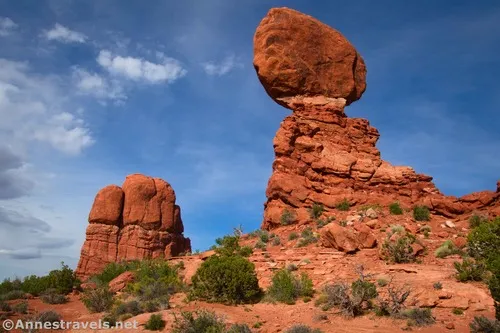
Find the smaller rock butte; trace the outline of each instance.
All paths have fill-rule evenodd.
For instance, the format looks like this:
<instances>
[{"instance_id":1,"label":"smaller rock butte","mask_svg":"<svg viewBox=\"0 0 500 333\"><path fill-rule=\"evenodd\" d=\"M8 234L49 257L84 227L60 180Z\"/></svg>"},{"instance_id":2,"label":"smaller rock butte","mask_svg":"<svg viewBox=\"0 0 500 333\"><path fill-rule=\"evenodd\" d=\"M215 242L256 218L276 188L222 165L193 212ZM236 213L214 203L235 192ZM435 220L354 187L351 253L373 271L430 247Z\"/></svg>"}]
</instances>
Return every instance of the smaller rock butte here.
<instances>
[{"instance_id":1,"label":"smaller rock butte","mask_svg":"<svg viewBox=\"0 0 500 333\"><path fill-rule=\"evenodd\" d=\"M352 205L379 203L383 206L398 200L403 207L411 207L417 204L427 205L433 213L451 218L480 209L487 209L494 215L500 215L500 181L497 185L497 192L486 191L470 194L459 198L443 195L432 182L432 177L417 173L410 167L392 165L382 159L376 145L380 133L364 119L348 118L344 112L344 106L360 98L366 87L366 69L363 60L346 38L337 31L309 16L287 8L272 8L261 22L254 35L254 66L260 81L269 95L279 104L293 110L292 114L284 119L274 139L275 160L273 164L273 172L267 186L264 219L261 228L270 229L279 225L281 217L285 209L293 212L298 221L310 221L308 209L315 203L322 203L327 212L335 208L338 203L345 199Z\"/></svg>"},{"instance_id":2,"label":"smaller rock butte","mask_svg":"<svg viewBox=\"0 0 500 333\"><path fill-rule=\"evenodd\" d=\"M81 250L81 255L76 271L77 276L83 281L102 270L108 263L140 259L176 256L183 252L191 251L190 239L183 236L184 230L179 206L175 204L176 198L175 193L170 184L159 178L153 178L139 174L134 174L126 177L122 187L111 185L105 187L98 192L89 215L89 224L86 231L86 238Z\"/></svg>"}]
</instances>

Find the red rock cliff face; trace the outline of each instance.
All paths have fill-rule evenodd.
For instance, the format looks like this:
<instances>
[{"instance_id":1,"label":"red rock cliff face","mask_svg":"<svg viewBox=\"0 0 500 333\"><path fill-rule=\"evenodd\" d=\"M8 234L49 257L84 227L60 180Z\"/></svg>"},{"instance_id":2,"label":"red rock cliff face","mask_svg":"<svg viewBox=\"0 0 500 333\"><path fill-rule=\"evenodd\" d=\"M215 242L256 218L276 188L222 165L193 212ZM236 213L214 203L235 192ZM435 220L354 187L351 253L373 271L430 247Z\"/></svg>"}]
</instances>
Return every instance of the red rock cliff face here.
<instances>
[{"instance_id":1,"label":"red rock cliff face","mask_svg":"<svg viewBox=\"0 0 500 333\"><path fill-rule=\"evenodd\" d=\"M416 173L411 167L393 166L382 159L376 145L380 133L364 119L348 118L344 111L345 106L360 98L366 87L366 68L363 60L351 44L340 33L311 17L287 8L276 8L270 10L257 29L254 39L254 67L267 93L278 103L294 111L282 122L274 140L275 160L273 164L273 173L269 181L266 193L268 199L265 205L263 228L270 229L279 224L282 213L286 209L293 212L299 221L307 221L309 217L308 209L315 203L322 203L327 211L334 209L336 204L346 199L353 205L369 203L387 204L397 201L408 208L416 204L426 204L433 213L451 217L484 208L496 215L500 215L500 185L496 192L488 191L476 193L460 198L444 196L434 185L431 177Z\"/></svg>"},{"instance_id":2,"label":"red rock cliff face","mask_svg":"<svg viewBox=\"0 0 500 333\"><path fill-rule=\"evenodd\" d=\"M76 272L78 277L83 280L100 271L107 263L138 259L176 256L182 252L191 251L190 239L183 236L183 226L180 211L180 207L175 204L176 197L171 185L159 178L153 178L138 174L127 176L122 188L114 185L107 186L100 190L96 196L89 217L89 223L86 233L86 238L81 250L81 255Z\"/></svg>"}]
</instances>

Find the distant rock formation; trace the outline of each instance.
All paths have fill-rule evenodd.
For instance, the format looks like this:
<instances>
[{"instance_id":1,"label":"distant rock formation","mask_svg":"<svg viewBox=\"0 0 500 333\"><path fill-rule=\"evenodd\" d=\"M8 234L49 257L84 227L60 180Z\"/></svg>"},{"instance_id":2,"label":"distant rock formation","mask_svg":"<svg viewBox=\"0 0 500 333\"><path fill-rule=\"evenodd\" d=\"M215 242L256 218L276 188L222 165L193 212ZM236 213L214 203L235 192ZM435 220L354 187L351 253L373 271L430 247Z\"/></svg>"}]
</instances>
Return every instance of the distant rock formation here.
<instances>
[{"instance_id":1,"label":"distant rock formation","mask_svg":"<svg viewBox=\"0 0 500 333\"><path fill-rule=\"evenodd\" d=\"M81 250L81 255L76 272L78 277L83 280L100 271L107 263L138 259L176 256L183 252L191 251L190 239L183 236L184 229L181 218L180 207L175 204L176 199L174 189L165 181L158 178L153 178L139 174L128 175L121 188L115 185L106 186L97 193L89 217L89 224L86 231L86 238Z\"/></svg>"},{"instance_id":2,"label":"distant rock formation","mask_svg":"<svg viewBox=\"0 0 500 333\"><path fill-rule=\"evenodd\" d=\"M269 95L279 104L294 111L282 123L274 139L275 160L273 164L273 172L267 186L263 228L270 229L278 225L285 209L293 213L299 221L308 221L310 207L315 203L322 203L327 211L334 209L337 204L345 199L352 205L370 203L388 204L397 200L406 208L418 204L425 204L436 214L452 217L479 209L488 208L494 215L500 215L500 181L496 192L488 191L475 193L459 198L444 196L433 184L432 177L416 173L411 167L394 166L382 159L376 145L380 133L364 119L348 118L344 112L345 106L359 99L366 88L366 70L364 61L347 39L337 31L309 16L288 8L275 8L270 10L257 29L254 38L254 66L260 81Z\"/></svg>"}]
</instances>

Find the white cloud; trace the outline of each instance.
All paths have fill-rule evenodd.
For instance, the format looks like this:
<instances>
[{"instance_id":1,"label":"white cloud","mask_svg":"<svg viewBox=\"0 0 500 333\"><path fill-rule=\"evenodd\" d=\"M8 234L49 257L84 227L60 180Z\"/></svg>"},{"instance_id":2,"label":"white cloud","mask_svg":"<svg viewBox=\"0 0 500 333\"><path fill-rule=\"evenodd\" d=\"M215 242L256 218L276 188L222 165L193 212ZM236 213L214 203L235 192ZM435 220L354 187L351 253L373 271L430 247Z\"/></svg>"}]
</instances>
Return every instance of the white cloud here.
<instances>
[{"instance_id":1,"label":"white cloud","mask_svg":"<svg viewBox=\"0 0 500 333\"><path fill-rule=\"evenodd\" d=\"M71 30L68 28L58 23L56 23L54 27L49 30L44 32L45 38L49 40L56 40L65 43L83 43L87 40L87 36L82 33L75 31Z\"/></svg>"},{"instance_id":2,"label":"white cloud","mask_svg":"<svg viewBox=\"0 0 500 333\"><path fill-rule=\"evenodd\" d=\"M228 73L234 69L243 67L242 63L239 63L234 55L230 55L225 58L219 63L215 62L207 62L202 64L203 69L208 75L215 76L222 76Z\"/></svg>"},{"instance_id":3,"label":"white cloud","mask_svg":"<svg viewBox=\"0 0 500 333\"><path fill-rule=\"evenodd\" d=\"M7 17L0 17L0 36L7 36L11 34L18 26L16 23L9 18Z\"/></svg>"},{"instance_id":4,"label":"white cloud","mask_svg":"<svg viewBox=\"0 0 500 333\"><path fill-rule=\"evenodd\" d=\"M31 141L48 144L62 152L74 155L93 144L94 140L91 135L90 131L82 119L71 113L72 109L79 109L68 102L68 92L62 89L64 83L60 78L49 76L41 76L31 73L27 64L4 59L0 59L0 120L0 141L19 147Z\"/></svg>"},{"instance_id":5,"label":"white cloud","mask_svg":"<svg viewBox=\"0 0 500 333\"><path fill-rule=\"evenodd\" d=\"M83 69L76 67L73 72L73 78L75 82L75 85L79 94L93 96L100 100L100 101L111 100L118 104L127 98L119 82L115 80L110 80L96 73L91 73Z\"/></svg>"},{"instance_id":6,"label":"white cloud","mask_svg":"<svg viewBox=\"0 0 500 333\"><path fill-rule=\"evenodd\" d=\"M116 75L120 75L135 81L142 81L154 84L161 83L172 83L178 79L186 75L187 71L182 66L179 61L172 58L165 57L162 59L162 63L153 63L141 58L125 57L114 55L109 50L101 50L97 58L97 62L110 73Z\"/></svg>"}]
</instances>

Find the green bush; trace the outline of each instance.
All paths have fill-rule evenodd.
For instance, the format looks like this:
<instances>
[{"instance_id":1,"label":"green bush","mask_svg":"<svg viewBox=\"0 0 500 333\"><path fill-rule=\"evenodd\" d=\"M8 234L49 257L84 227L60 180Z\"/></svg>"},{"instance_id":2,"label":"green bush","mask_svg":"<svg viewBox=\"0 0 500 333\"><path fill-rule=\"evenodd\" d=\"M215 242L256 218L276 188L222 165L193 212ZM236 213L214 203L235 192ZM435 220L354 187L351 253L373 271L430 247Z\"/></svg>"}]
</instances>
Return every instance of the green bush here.
<instances>
[{"instance_id":1,"label":"green bush","mask_svg":"<svg viewBox=\"0 0 500 333\"><path fill-rule=\"evenodd\" d=\"M277 236L273 238L272 243L273 246L277 246L281 245L281 241L279 237Z\"/></svg>"},{"instance_id":2,"label":"green bush","mask_svg":"<svg viewBox=\"0 0 500 333\"><path fill-rule=\"evenodd\" d=\"M355 297L360 298L364 301L368 301L368 300L376 298L378 295L377 289L375 284L370 282L358 279L351 284L351 288L352 294Z\"/></svg>"},{"instance_id":3,"label":"green bush","mask_svg":"<svg viewBox=\"0 0 500 333\"><path fill-rule=\"evenodd\" d=\"M17 313L22 314L26 314L28 311L28 302L24 301L22 301L12 306L12 310Z\"/></svg>"},{"instance_id":4,"label":"green bush","mask_svg":"<svg viewBox=\"0 0 500 333\"><path fill-rule=\"evenodd\" d=\"M203 263L192 278L192 287L190 296L195 299L202 299L211 302L218 302L230 304L249 303L255 302L259 298L261 291L259 286L254 264L240 256L212 256Z\"/></svg>"},{"instance_id":5,"label":"green bush","mask_svg":"<svg viewBox=\"0 0 500 333\"><path fill-rule=\"evenodd\" d=\"M331 216L324 219L317 219L316 222L318 228L321 228L329 224L336 219L334 218L336 217Z\"/></svg>"},{"instance_id":6,"label":"green bush","mask_svg":"<svg viewBox=\"0 0 500 333\"><path fill-rule=\"evenodd\" d=\"M179 318L175 317L173 330L172 333L200 333L204 332L209 333L225 333L225 323L223 319L218 317L215 313L210 311L204 310L199 310L195 312L181 312L181 317Z\"/></svg>"},{"instance_id":7,"label":"green bush","mask_svg":"<svg viewBox=\"0 0 500 333\"><path fill-rule=\"evenodd\" d=\"M311 228L309 227L302 231L301 236L302 238L298 240L297 247L303 247L309 245L309 244L317 242L318 240L314 235L314 234Z\"/></svg>"},{"instance_id":8,"label":"green bush","mask_svg":"<svg viewBox=\"0 0 500 333\"><path fill-rule=\"evenodd\" d=\"M495 259L498 255L498 249L500 249L500 218L498 218L488 223L484 223L478 226L471 231L468 236L468 244L469 254L476 259L489 261Z\"/></svg>"},{"instance_id":9,"label":"green bush","mask_svg":"<svg viewBox=\"0 0 500 333\"><path fill-rule=\"evenodd\" d=\"M299 297L312 296L314 292L313 287L312 280L304 273L301 274L300 279L287 269L282 269L275 272L272 278L272 282L267 292L270 299L279 302L290 304L294 304Z\"/></svg>"},{"instance_id":10,"label":"green bush","mask_svg":"<svg viewBox=\"0 0 500 333\"><path fill-rule=\"evenodd\" d=\"M297 239L299 237L297 233L295 232L293 232L289 234L288 239L290 241Z\"/></svg>"},{"instance_id":11,"label":"green bush","mask_svg":"<svg viewBox=\"0 0 500 333\"><path fill-rule=\"evenodd\" d=\"M400 205L399 202L394 202L389 205L389 210L391 215L401 215L403 214L403 210Z\"/></svg>"},{"instance_id":12,"label":"green bush","mask_svg":"<svg viewBox=\"0 0 500 333\"><path fill-rule=\"evenodd\" d=\"M18 279L17 278L11 281L10 279L4 279L2 283L0 283L0 295L5 294L14 290L20 290L21 288L22 282Z\"/></svg>"},{"instance_id":13,"label":"green bush","mask_svg":"<svg viewBox=\"0 0 500 333\"><path fill-rule=\"evenodd\" d=\"M47 310L49 311L44 311L40 313L36 316L35 322L39 322L44 323L49 322L51 323L60 322L62 318L60 314L55 311L51 310Z\"/></svg>"},{"instance_id":14,"label":"green bush","mask_svg":"<svg viewBox=\"0 0 500 333\"><path fill-rule=\"evenodd\" d=\"M433 288L437 290L441 290L443 287L442 288L442 284L441 282L437 282L433 284Z\"/></svg>"},{"instance_id":15,"label":"green bush","mask_svg":"<svg viewBox=\"0 0 500 333\"><path fill-rule=\"evenodd\" d=\"M152 314L148 320L145 325L145 329L155 331L159 331L163 330L166 324L166 323L163 319L161 314Z\"/></svg>"},{"instance_id":16,"label":"green bush","mask_svg":"<svg viewBox=\"0 0 500 333\"><path fill-rule=\"evenodd\" d=\"M474 260L470 258L466 258L461 262L454 262L454 266L456 270L456 276L457 280L461 282L472 281L482 281L485 276L487 270L485 265L483 262Z\"/></svg>"},{"instance_id":17,"label":"green bush","mask_svg":"<svg viewBox=\"0 0 500 333\"><path fill-rule=\"evenodd\" d=\"M500 321L498 320L490 319L486 317L482 316L476 316L473 321L469 324L470 330L471 333L500 333Z\"/></svg>"},{"instance_id":18,"label":"green bush","mask_svg":"<svg viewBox=\"0 0 500 333\"><path fill-rule=\"evenodd\" d=\"M105 286L100 286L99 288L86 290L83 294L81 299L84 304L90 312L95 313L107 311L112 307L113 303L113 293Z\"/></svg>"},{"instance_id":19,"label":"green bush","mask_svg":"<svg viewBox=\"0 0 500 333\"><path fill-rule=\"evenodd\" d=\"M233 324L227 331L227 333L252 333L251 329L245 324Z\"/></svg>"},{"instance_id":20,"label":"green bush","mask_svg":"<svg viewBox=\"0 0 500 333\"><path fill-rule=\"evenodd\" d=\"M267 247L266 243L265 243L260 240L255 243L254 248L258 249L265 250Z\"/></svg>"},{"instance_id":21,"label":"green bush","mask_svg":"<svg viewBox=\"0 0 500 333\"><path fill-rule=\"evenodd\" d=\"M249 257L253 252L251 248L246 246L242 248L239 243L240 237L227 235L222 238L216 239L217 246L215 251L218 255L225 256L240 255L245 257Z\"/></svg>"},{"instance_id":22,"label":"green bush","mask_svg":"<svg viewBox=\"0 0 500 333\"><path fill-rule=\"evenodd\" d=\"M102 271L98 274L93 276L91 280L97 283L107 284L115 278L121 274L127 271L133 271L137 269L139 265L139 261L131 261L127 262L113 262L106 265Z\"/></svg>"},{"instance_id":23,"label":"green bush","mask_svg":"<svg viewBox=\"0 0 500 333\"><path fill-rule=\"evenodd\" d=\"M315 220L319 218L320 218L324 211L324 207L322 204L318 203L313 203L312 207L309 210L310 215L311 219Z\"/></svg>"},{"instance_id":24,"label":"green bush","mask_svg":"<svg viewBox=\"0 0 500 333\"><path fill-rule=\"evenodd\" d=\"M10 305L6 302L2 301L0 301L0 311L6 312L10 312L12 310Z\"/></svg>"},{"instance_id":25,"label":"green bush","mask_svg":"<svg viewBox=\"0 0 500 333\"><path fill-rule=\"evenodd\" d=\"M377 285L381 287L387 286L389 282L385 279L383 278L381 278L377 280Z\"/></svg>"},{"instance_id":26,"label":"green bush","mask_svg":"<svg viewBox=\"0 0 500 333\"><path fill-rule=\"evenodd\" d=\"M435 323L435 320L432 315L431 309L429 308L422 309L418 308L414 308L414 309L407 310L403 312L401 316L404 318L408 319L408 326L423 326L430 325Z\"/></svg>"},{"instance_id":27,"label":"green bush","mask_svg":"<svg viewBox=\"0 0 500 333\"><path fill-rule=\"evenodd\" d=\"M429 221L430 219L430 212L428 207L426 206L415 206L413 210L413 216L416 221Z\"/></svg>"},{"instance_id":28,"label":"green bush","mask_svg":"<svg viewBox=\"0 0 500 333\"><path fill-rule=\"evenodd\" d=\"M469 226L471 229L475 228L484 223L488 223L488 219L486 217L474 214L474 215L469 218Z\"/></svg>"},{"instance_id":29,"label":"green bush","mask_svg":"<svg viewBox=\"0 0 500 333\"><path fill-rule=\"evenodd\" d=\"M280 223L285 226L288 225L295 223L296 219L296 218L295 214L291 211L287 209L284 209L280 218Z\"/></svg>"},{"instance_id":30,"label":"green bush","mask_svg":"<svg viewBox=\"0 0 500 333\"><path fill-rule=\"evenodd\" d=\"M323 332L319 329L315 329L311 328L308 326L300 324L293 326L284 332L287 333L321 333Z\"/></svg>"},{"instance_id":31,"label":"green bush","mask_svg":"<svg viewBox=\"0 0 500 333\"><path fill-rule=\"evenodd\" d=\"M350 208L350 204L348 200L346 199L344 199L344 200L337 204L336 207L338 210L343 211L348 211Z\"/></svg>"},{"instance_id":32,"label":"green bush","mask_svg":"<svg viewBox=\"0 0 500 333\"><path fill-rule=\"evenodd\" d=\"M452 311L453 314L458 315L463 315L464 313L465 312L461 309L457 308L453 308Z\"/></svg>"},{"instance_id":33,"label":"green bush","mask_svg":"<svg viewBox=\"0 0 500 333\"><path fill-rule=\"evenodd\" d=\"M62 304L67 303L68 299L65 295L61 294L56 290L58 289L50 288L52 289L47 289L40 297L43 302L49 304Z\"/></svg>"},{"instance_id":34,"label":"green bush","mask_svg":"<svg viewBox=\"0 0 500 333\"><path fill-rule=\"evenodd\" d=\"M396 226L392 226L390 232L389 230L384 241L382 245L381 253L385 260L395 263L406 263L415 261L415 257L413 249L412 244L416 242L415 236L405 231L404 227L398 225Z\"/></svg>"},{"instance_id":35,"label":"green bush","mask_svg":"<svg viewBox=\"0 0 500 333\"><path fill-rule=\"evenodd\" d=\"M131 301L120 303L116 306L112 313L116 317L121 316L126 314L130 314L133 316L135 316L144 312L140 304L137 300L131 300Z\"/></svg>"},{"instance_id":36,"label":"green bush","mask_svg":"<svg viewBox=\"0 0 500 333\"><path fill-rule=\"evenodd\" d=\"M73 270L68 266L61 262L61 269L50 271L48 275L40 277L33 275L25 278L22 283L20 289L26 293L32 294L33 296L37 296L49 289L56 289L59 294L67 294L71 292L73 288L78 286L79 282Z\"/></svg>"},{"instance_id":37,"label":"green bush","mask_svg":"<svg viewBox=\"0 0 500 333\"><path fill-rule=\"evenodd\" d=\"M459 248L455 246L455 244L450 240L446 240L435 252L435 256L439 258L444 258L451 255L457 254L461 254L462 252Z\"/></svg>"}]
</instances>

